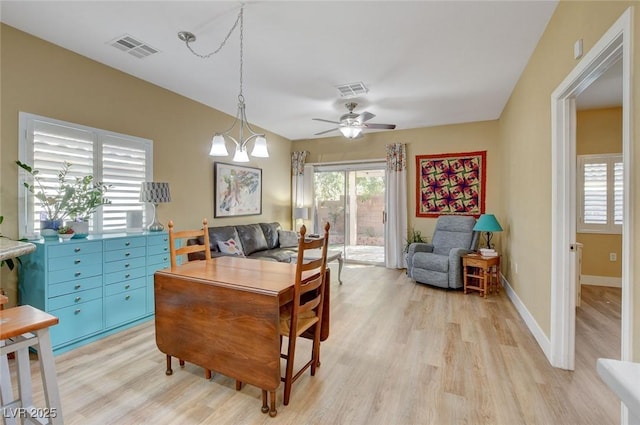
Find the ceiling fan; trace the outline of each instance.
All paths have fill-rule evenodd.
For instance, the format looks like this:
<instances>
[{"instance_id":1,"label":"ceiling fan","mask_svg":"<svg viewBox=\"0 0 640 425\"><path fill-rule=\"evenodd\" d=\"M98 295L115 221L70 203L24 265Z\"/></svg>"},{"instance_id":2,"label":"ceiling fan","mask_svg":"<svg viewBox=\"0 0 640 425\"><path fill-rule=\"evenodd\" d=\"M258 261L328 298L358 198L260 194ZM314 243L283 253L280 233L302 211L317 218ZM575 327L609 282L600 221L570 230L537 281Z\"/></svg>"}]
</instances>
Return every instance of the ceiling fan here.
<instances>
[{"instance_id":1,"label":"ceiling fan","mask_svg":"<svg viewBox=\"0 0 640 425\"><path fill-rule=\"evenodd\" d=\"M395 129L396 125L394 124L383 124L369 123L365 122L376 116L369 112L365 111L359 114L352 111L358 106L356 102L350 102L345 104L349 112L341 116L339 121L334 121L317 118L313 118L313 120L331 123L339 125L337 127L314 134L317 135L322 135L333 131L338 130L346 137L350 139L354 139L362 137L362 129Z\"/></svg>"}]
</instances>

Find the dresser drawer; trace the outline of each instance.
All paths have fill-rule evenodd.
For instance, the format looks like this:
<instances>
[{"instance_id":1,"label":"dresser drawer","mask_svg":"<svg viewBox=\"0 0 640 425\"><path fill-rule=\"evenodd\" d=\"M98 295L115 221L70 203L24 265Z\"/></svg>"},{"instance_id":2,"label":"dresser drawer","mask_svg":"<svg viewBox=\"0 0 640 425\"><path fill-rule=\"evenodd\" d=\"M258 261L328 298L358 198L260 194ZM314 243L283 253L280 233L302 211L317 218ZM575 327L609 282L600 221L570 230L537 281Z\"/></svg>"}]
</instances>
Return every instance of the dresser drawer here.
<instances>
[{"instance_id":1,"label":"dresser drawer","mask_svg":"<svg viewBox=\"0 0 640 425\"><path fill-rule=\"evenodd\" d=\"M108 262L140 257L144 257L146 253L146 246L137 247L126 249L117 250L105 252L105 261Z\"/></svg>"},{"instance_id":2,"label":"dresser drawer","mask_svg":"<svg viewBox=\"0 0 640 425\"><path fill-rule=\"evenodd\" d=\"M77 254L60 257L58 257L53 260L48 262L48 270L53 271L89 265L102 265L102 255L99 253L89 253L87 254Z\"/></svg>"},{"instance_id":3,"label":"dresser drawer","mask_svg":"<svg viewBox=\"0 0 640 425\"><path fill-rule=\"evenodd\" d=\"M170 253L153 255L147 257L147 263L146 263L148 267L163 268L168 267L170 263Z\"/></svg>"},{"instance_id":4,"label":"dresser drawer","mask_svg":"<svg viewBox=\"0 0 640 425\"><path fill-rule=\"evenodd\" d=\"M120 293L115 295L105 297L106 326L111 327L144 316L146 309L146 300L145 287Z\"/></svg>"},{"instance_id":5,"label":"dresser drawer","mask_svg":"<svg viewBox=\"0 0 640 425\"><path fill-rule=\"evenodd\" d=\"M59 345L85 336L103 330L103 302L101 298L96 300L51 311L50 313L59 318L59 322L57 326L52 326L50 331L53 348Z\"/></svg>"},{"instance_id":6,"label":"dresser drawer","mask_svg":"<svg viewBox=\"0 0 640 425\"><path fill-rule=\"evenodd\" d=\"M105 274L105 284L108 285L118 282L123 282L130 281L137 278L144 277L146 274L146 267L139 267L138 268Z\"/></svg>"},{"instance_id":7,"label":"dresser drawer","mask_svg":"<svg viewBox=\"0 0 640 425\"><path fill-rule=\"evenodd\" d=\"M168 244L164 244L162 245L151 245L147 247L147 255L153 255L160 254L164 253L165 255L169 255L169 248Z\"/></svg>"},{"instance_id":8,"label":"dresser drawer","mask_svg":"<svg viewBox=\"0 0 640 425\"><path fill-rule=\"evenodd\" d=\"M51 298L48 301L50 310L55 310L66 307L75 305L79 305L88 301L102 298L102 287L98 288L90 289L74 293Z\"/></svg>"},{"instance_id":9,"label":"dresser drawer","mask_svg":"<svg viewBox=\"0 0 640 425\"><path fill-rule=\"evenodd\" d=\"M150 236L147 237L147 245L164 245L168 246L169 240L168 234L164 233L166 234L162 234Z\"/></svg>"},{"instance_id":10,"label":"dresser drawer","mask_svg":"<svg viewBox=\"0 0 640 425\"><path fill-rule=\"evenodd\" d=\"M94 253L98 253L102 252L102 243L99 241L94 241L88 242L84 241L82 242L66 242L55 245L48 246L48 254L49 260L55 258L73 255Z\"/></svg>"},{"instance_id":11,"label":"dresser drawer","mask_svg":"<svg viewBox=\"0 0 640 425\"><path fill-rule=\"evenodd\" d=\"M102 288L102 276L98 275L93 277L73 281L65 282L53 285L49 285L48 290L48 297L50 298L68 294L76 293L82 291L95 288Z\"/></svg>"},{"instance_id":12,"label":"dresser drawer","mask_svg":"<svg viewBox=\"0 0 640 425\"><path fill-rule=\"evenodd\" d=\"M48 273L49 280L49 284L54 284L67 281L80 280L88 277L97 276L102 274L102 264L94 264L96 265L91 265L75 267L56 271Z\"/></svg>"},{"instance_id":13,"label":"dresser drawer","mask_svg":"<svg viewBox=\"0 0 640 425\"><path fill-rule=\"evenodd\" d=\"M146 263L144 257L138 257L122 260L109 262L105 264L104 271L106 273L120 272L140 267L144 267Z\"/></svg>"},{"instance_id":14,"label":"dresser drawer","mask_svg":"<svg viewBox=\"0 0 640 425\"><path fill-rule=\"evenodd\" d=\"M125 282L119 282L110 284L105 287L105 295L110 296L118 293L132 290L147 286L146 285L146 277L140 277L138 278L129 280Z\"/></svg>"},{"instance_id":15,"label":"dresser drawer","mask_svg":"<svg viewBox=\"0 0 640 425\"><path fill-rule=\"evenodd\" d=\"M105 251L109 251L125 249L133 248L138 247L144 247L146 244L145 237L135 237L119 238L105 241Z\"/></svg>"}]
</instances>

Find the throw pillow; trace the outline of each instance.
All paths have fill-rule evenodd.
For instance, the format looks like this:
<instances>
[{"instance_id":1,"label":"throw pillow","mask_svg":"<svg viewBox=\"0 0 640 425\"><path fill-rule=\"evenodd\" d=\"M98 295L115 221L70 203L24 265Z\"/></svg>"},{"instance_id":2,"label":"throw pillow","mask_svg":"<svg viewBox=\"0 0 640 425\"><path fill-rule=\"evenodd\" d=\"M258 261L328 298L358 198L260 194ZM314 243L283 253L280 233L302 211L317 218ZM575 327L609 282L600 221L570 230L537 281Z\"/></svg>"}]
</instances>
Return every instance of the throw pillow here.
<instances>
[{"instance_id":1,"label":"throw pillow","mask_svg":"<svg viewBox=\"0 0 640 425\"><path fill-rule=\"evenodd\" d=\"M226 241L218 241L218 247L221 252L227 254L235 255L239 256L244 257L241 247L239 247L234 239L230 239Z\"/></svg>"},{"instance_id":2,"label":"throw pillow","mask_svg":"<svg viewBox=\"0 0 640 425\"><path fill-rule=\"evenodd\" d=\"M279 246L283 248L292 247L298 247L298 235L296 231L289 231L278 229Z\"/></svg>"}]
</instances>

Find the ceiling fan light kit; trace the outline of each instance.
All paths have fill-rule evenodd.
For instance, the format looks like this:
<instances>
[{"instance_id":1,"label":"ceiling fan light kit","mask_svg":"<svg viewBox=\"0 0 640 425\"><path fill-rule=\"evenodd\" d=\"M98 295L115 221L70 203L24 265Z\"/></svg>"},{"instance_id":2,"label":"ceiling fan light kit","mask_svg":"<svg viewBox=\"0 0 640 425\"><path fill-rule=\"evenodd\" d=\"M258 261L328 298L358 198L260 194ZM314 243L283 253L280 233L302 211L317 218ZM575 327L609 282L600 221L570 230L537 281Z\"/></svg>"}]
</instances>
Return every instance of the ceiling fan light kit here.
<instances>
[{"instance_id":1,"label":"ceiling fan light kit","mask_svg":"<svg viewBox=\"0 0 640 425\"><path fill-rule=\"evenodd\" d=\"M339 126L334 128L317 133L314 135L322 135L337 130L341 132L343 136L349 139L354 139L362 137L362 129L395 129L396 125L394 124L387 124L367 123L367 121L375 117L375 115L369 112L365 111L359 114L352 111L357 107L357 103L353 102L349 102L345 104L349 112L342 115L338 121L334 121L317 118L313 118L313 120L336 124Z\"/></svg>"},{"instance_id":2,"label":"ceiling fan light kit","mask_svg":"<svg viewBox=\"0 0 640 425\"><path fill-rule=\"evenodd\" d=\"M250 141L254 140L254 146L251 155L255 157L269 158L265 134L257 132L250 125L246 117L246 106L243 94L243 36L244 32L243 17L243 13L244 5L242 5L236 21L220 45L217 50L205 55L198 54L191 48L190 43L195 41L196 37L193 33L186 31L179 31L178 38L185 43L188 49L195 55L203 59L207 59L219 52L223 47L237 26L240 25L240 85L238 99L238 106L235 120L230 128L223 132L216 133L212 139L211 148L209 154L211 156L229 156L226 146L226 139L231 140L235 145L235 152L232 161L237 162L249 162L249 157L247 151L247 145ZM236 139L231 132L238 124L238 138ZM245 130L249 133L248 138L244 138Z\"/></svg>"}]
</instances>

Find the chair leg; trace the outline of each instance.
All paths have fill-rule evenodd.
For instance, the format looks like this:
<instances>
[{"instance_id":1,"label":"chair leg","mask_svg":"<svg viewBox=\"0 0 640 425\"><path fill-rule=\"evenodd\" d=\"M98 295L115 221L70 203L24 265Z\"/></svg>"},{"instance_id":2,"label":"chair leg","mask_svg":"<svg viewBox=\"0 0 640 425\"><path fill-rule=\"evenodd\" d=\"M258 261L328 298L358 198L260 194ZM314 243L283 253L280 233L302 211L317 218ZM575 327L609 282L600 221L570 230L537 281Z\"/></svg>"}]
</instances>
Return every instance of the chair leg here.
<instances>
[{"instance_id":1,"label":"chair leg","mask_svg":"<svg viewBox=\"0 0 640 425\"><path fill-rule=\"evenodd\" d=\"M288 347L286 366L284 393L283 404L288 405L290 397L293 378L293 370L295 358L295 353L296 339L298 339L294 336L289 338Z\"/></svg>"},{"instance_id":2,"label":"chair leg","mask_svg":"<svg viewBox=\"0 0 640 425\"><path fill-rule=\"evenodd\" d=\"M316 325L316 330L314 333L313 345L312 350L311 374L311 376L315 376L316 369L320 364L320 335L319 326Z\"/></svg>"},{"instance_id":3,"label":"chair leg","mask_svg":"<svg viewBox=\"0 0 640 425\"><path fill-rule=\"evenodd\" d=\"M172 359L171 355L166 355L166 369L165 374L168 375L172 375L173 372L172 369L171 361Z\"/></svg>"},{"instance_id":4,"label":"chair leg","mask_svg":"<svg viewBox=\"0 0 640 425\"><path fill-rule=\"evenodd\" d=\"M243 383L242 381L236 380L236 390L239 391L242 389ZM264 405L265 407L266 405L266 401ZM262 412L265 413L267 412Z\"/></svg>"},{"instance_id":5,"label":"chair leg","mask_svg":"<svg viewBox=\"0 0 640 425\"><path fill-rule=\"evenodd\" d=\"M208 369L205 369L205 377L208 381L209 380L212 378L212 371Z\"/></svg>"},{"instance_id":6,"label":"chair leg","mask_svg":"<svg viewBox=\"0 0 640 425\"><path fill-rule=\"evenodd\" d=\"M185 361L183 359L179 359L179 363L180 367L184 367L185 365Z\"/></svg>"}]
</instances>

